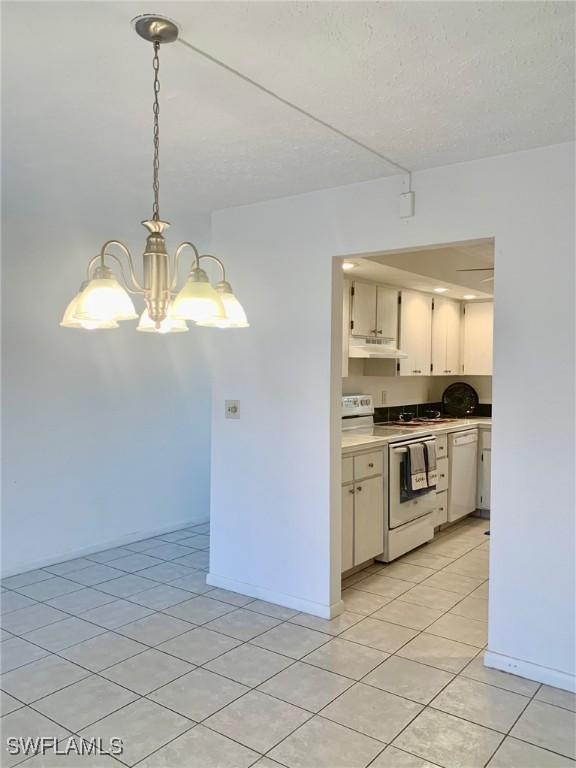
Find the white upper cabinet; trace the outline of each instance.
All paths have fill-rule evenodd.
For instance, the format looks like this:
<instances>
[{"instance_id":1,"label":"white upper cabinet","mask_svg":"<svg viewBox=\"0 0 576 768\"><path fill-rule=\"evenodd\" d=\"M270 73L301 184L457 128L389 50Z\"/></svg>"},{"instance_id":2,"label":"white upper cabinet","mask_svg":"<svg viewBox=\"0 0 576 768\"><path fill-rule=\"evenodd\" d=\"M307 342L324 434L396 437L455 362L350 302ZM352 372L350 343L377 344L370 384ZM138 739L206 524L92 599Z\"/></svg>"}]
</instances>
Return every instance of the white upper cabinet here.
<instances>
[{"instance_id":1,"label":"white upper cabinet","mask_svg":"<svg viewBox=\"0 0 576 768\"><path fill-rule=\"evenodd\" d=\"M351 332L352 336L375 336L377 331L376 324L377 288L375 284L366 283L355 281L353 283L352 310L351 317L352 321Z\"/></svg>"},{"instance_id":2,"label":"white upper cabinet","mask_svg":"<svg viewBox=\"0 0 576 768\"><path fill-rule=\"evenodd\" d=\"M493 301L480 301L466 304L444 296L435 296L411 290L400 290L395 287L360 281L344 280L342 377L348 376L349 345L351 336L393 341L408 358L400 358L397 373L401 376L421 376L492 375Z\"/></svg>"},{"instance_id":3,"label":"white upper cabinet","mask_svg":"<svg viewBox=\"0 0 576 768\"><path fill-rule=\"evenodd\" d=\"M409 291L402 291L401 298L400 325L400 349L409 356L400 360L400 376L406 376L421 375L430 376L432 337L432 297L425 294Z\"/></svg>"},{"instance_id":4,"label":"white upper cabinet","mask_svg":"<svg viewBox=\"0 0 576 768\"><path fill-rule=\"evenodd\" d=\"M398 323L398 290L390 287L355 281L353 285L351 317L352 321L351 332L352 336L371 336L386 339L397 339Z\"/></svg>"},{"instance_id":5,"label":"white upper cabinet","mask_svg":"<svg viewBox=\"0 0 576 768\"><path fill-rule=\"evenodd\" d=\"M384 286L377 286L377 301L376 322L377 336L386 339L393 339L396 341L398 333L398 300L399 294L398 290Z\"/></svg>"},{"instance_id":6,"label":"white upper cabinet","mask_svg":"<svg viewBox=\"0 0 576 768\"><path fill-rule=\"evenodd\" d=\"M470 375L492 375L493 327L493 302L477 302L464 305L463 359L461 372Z\"/></svg>"},{"instance_id":7,"label":"white upper cabinet","mask_svg":"<svg viewBox=\"0 0 576 768\"><path fill-rule=\"evenodd\" d=\"M343 291L342 335L342 372L341 374L343 378L347 377L349 373L349 341L351 310L351 290L352 286L350 281L344 280Z\"/></svg>"},{"instance_id":8,"label":"white upper cabinet","mask_svg":"<svg viewBox=\"0 0 576 768\"><path fill-rule=\"evenodd\" d=\"M461 306L459 302L443 297L435 297L434 302L434 308L432 314L432 353L433 375L457 375L460 371L461 314Z\"/></svg>"}]
</instances>

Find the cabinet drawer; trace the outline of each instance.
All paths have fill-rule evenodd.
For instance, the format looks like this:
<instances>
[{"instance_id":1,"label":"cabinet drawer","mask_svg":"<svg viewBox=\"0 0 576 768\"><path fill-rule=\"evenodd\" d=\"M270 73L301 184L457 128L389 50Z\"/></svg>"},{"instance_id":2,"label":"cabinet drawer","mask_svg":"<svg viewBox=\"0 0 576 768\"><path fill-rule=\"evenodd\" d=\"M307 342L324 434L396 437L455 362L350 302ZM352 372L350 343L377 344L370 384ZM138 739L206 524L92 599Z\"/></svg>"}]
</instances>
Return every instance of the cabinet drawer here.
<instances>
[{"instance_id":1,"label":"cabinet drawer","mask_svg":"<svg viewBox=\"0 0 576 768\"><path fill-rule=\"evenodd\" d=\"M383 470L383 455L382 451L381 451L354 456L354 479L358 480L365 477L382 474Z\"/></svg>"},{"instance_id":2,"label":"cabinet drawer","mask_svg":"<svg viewBox=\"0 0 576 768\"><path fill-rule=\"evenodd\" d=\"M485 429L480 429L480 444L482 449L491 450L491 430Z\"/></svg>"},{"instance_id":3,"label":"cabinet drawer","mask_svg":"<svg viewBox=\"0 0 576 768\"><path fill-rule=\"evenodd\" d=\"M447 522L448 518L448 506L447 491L437 492L436 501L436 508L433 516L434 526L437 527Z\"/></svg>"},{"instance_id":4,"label":"cabinet drawer","mask_svg":"<svg viewBox=\"0 0 576 768\"><path fill-rule=\"evenodd\" d=\"M353 457L347 457L342 459L341 482L344 483L351 482L353 479Z\"/></svg>"},{"instance_id":5,"label":"cabinet drawer","mask_svg":"<svg viewBox=\"0 0 576 768\"><path fill-rule=\"evenodd\" d=\"M444 434L436 437L436 453L438 458L444 458L448 456L447 441L447 435Z\"/></svg>"},{"instance_id":6,"label":"cabinet drawer","mask_svg":"<svg viewBox=\"0 0 576 768\"><path fill-rule=\"evenodd\" d=\"M388 533L384 560L388 562L393 560L423 544L433 539L434 535L433 515L427 515L402 526L402 527Z\"/></svg>"},{"instance_id":7,"label":"cabinet drawer","mask_svg":"<svg viewBox=\"0 0 576 768\"><path fill-rule=\"evenodd\" d=\"M437 460L437 465L438 479L436 488L437 492L446 491L448 487L448 482L449 464L447 458L442 458Z\"/></svg>"}]
</instances>

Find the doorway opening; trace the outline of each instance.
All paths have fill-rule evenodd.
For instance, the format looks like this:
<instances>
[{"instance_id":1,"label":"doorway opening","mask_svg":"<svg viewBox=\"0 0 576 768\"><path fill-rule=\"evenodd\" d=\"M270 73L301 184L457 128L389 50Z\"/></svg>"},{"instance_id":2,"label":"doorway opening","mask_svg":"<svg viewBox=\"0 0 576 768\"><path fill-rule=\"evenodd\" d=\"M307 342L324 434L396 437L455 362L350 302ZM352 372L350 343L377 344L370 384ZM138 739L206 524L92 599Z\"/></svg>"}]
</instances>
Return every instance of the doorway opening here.
<instances>
[{"instance_id":1,"label":"doorway opening","mask_svg":"<svg viewBox=\"0 0 576 768\"><path fill-rule=\"evenodd\" d=\"M392 654L454 673L482 674L482 655L487 642L490 514L494 276L495 239L485 239L341 257L334 260L333 358L340 361L341 395L333 405L340 438L339 468L335 471L333 527L335 532L332 563L345 614L353 621L346 638Z\"/></svg>"}]
</instances>

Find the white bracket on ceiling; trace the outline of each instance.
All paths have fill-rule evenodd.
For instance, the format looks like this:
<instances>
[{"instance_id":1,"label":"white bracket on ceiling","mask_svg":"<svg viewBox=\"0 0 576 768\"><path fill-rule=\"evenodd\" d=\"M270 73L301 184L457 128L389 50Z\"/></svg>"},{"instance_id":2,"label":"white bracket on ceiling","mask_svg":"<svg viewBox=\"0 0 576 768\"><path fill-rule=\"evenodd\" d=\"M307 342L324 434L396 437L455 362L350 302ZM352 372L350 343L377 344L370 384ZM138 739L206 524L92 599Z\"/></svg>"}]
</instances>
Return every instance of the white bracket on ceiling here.
<instances>
[{"instance_id":1,"label":"white bracket on ceiling","mask_svg":"<svg viewBox=\"0 0 576 768\"><path fill-rule=\"evenodd\" d=\"M413 192L411 187L412 181L411 173L407 173L403 178L403 191L400 195L399 208L399 212L400 218L409 218L415 216L415 193Z\"/></svg>"}]
</instances>

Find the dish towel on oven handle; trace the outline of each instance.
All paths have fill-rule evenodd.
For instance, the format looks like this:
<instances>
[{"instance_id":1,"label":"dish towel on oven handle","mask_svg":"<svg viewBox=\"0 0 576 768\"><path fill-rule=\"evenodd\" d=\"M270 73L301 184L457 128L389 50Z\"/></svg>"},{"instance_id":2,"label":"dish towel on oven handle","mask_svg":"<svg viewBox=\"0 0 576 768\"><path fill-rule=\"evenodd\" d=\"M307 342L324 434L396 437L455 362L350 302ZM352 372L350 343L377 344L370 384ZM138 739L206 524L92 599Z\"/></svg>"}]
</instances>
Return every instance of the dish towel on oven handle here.
<instances>
[{"instance_id":1,"label":"dish towel on oven handle","mask_svg":"<svg viewBox=\"0 0 576 768\"><path fill-rule=\"evenodd\" d=\"M428 483L426 469L426 463L425 448L423 443L411 443L406 447L409 453L411 473L410 482L412 491L419 491L428 487Z\"/></svg>"},{"instance_id":2,"label":"dish towel on oven handle","mask_svg":"<svg viewBox=\"0 0 576 768\"><path fill-rule=\"evenodd\" d=\"M424 441L427 478L428 487L432 488L436 487L438 478L436 452L436 445L435 440Z\"/></svg>"}]
</instances>

